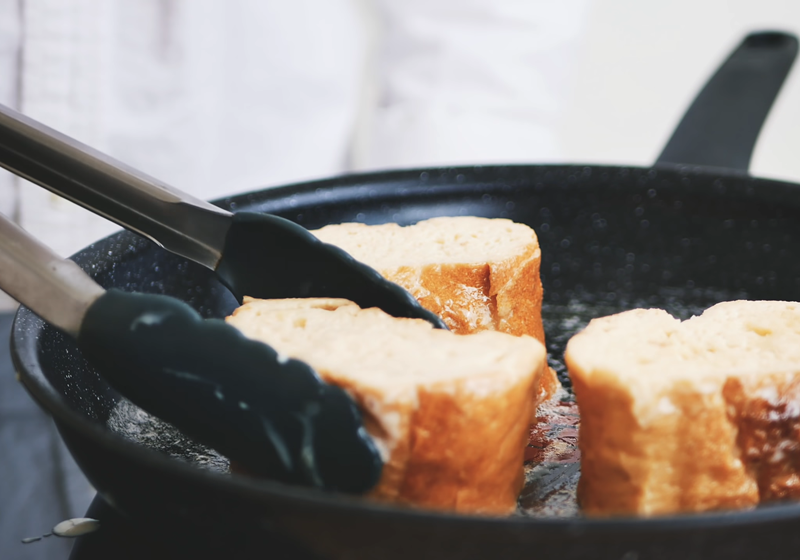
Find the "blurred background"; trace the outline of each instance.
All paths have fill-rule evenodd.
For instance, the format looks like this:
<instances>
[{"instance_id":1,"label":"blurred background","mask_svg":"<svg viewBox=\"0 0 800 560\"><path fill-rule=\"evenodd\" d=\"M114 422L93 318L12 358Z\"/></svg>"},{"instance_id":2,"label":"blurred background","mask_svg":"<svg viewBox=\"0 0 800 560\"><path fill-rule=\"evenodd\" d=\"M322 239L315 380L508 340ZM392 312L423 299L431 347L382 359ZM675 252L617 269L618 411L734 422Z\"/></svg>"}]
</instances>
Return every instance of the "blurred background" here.
<instances>
[{"instance_id":1,"label":"blurred background","mask_svg":"<svg viewBox=\"0 0 800 560\"><path fill-rule=\"evenodd\" d=\"M676 0L656 3L633 0L294 0L287 2L248 0L0 0L0 102L198 197L207 198L356 171L406 167L468 164L553 162L646 165L653 162L701 85L748 32L769 29L800 33L800 3L783 0ZM65 451L52 426L14 380L9 366L0 380L0 558L67 558L69 542L52 539L21 546L20 538L45 533L59 519L83 514L93 494ZM116 229L113 225L0 170L0 211L65 256ZM752 174L800 182L800 72L790 76L762 132L751 166ZM3 299L0 308L10 310L14 302Z\"/></svg>"},{"instance_id":2,"label":"blurred background","mask_svg":"<svg viewBox=\"0 0 800 560\"><path fill-rule=\"evenodd\" d=\"M625 0L497 0L296 0L292 2L188 0L0 0L0 101L24 113L179 188L205 198L354 171L416 166L491 163L581 162L646 165L653 161L689 103L710 73L748 31L770 28L792 31L800 24L800 5L780 0L682 0L657 4ZM0 212L12 216L35 235L67 256L115 227L3 172L0 182ZM762 134L751 168L755 174L800 180L800 130L794 125L800 112L797 72L790 78Z\"/></svg>"}]
</instances>

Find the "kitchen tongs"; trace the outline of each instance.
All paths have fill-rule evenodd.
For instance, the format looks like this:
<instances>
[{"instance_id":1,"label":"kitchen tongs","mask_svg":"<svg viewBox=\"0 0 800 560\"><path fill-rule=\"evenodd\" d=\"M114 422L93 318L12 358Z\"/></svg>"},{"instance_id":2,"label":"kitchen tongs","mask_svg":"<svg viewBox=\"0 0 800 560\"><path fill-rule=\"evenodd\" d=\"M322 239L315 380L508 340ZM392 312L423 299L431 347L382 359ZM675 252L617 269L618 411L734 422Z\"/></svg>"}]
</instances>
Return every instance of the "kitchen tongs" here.
<instances>
[{"instance_id":1,"label":"kitchen tongs","mask_svg":"<svg viewBox=\"0 0 800 560\"><path fill-rule=\"evenodd\" d=\"M425 309L403 288L386 280L375 271L334 246L322 243L301 226L274 215L244 212L233 214L169 186L0 104L0 166L123 226L148 238L170 251L214 270L241 303L243 296L262 298L339 297L354 301L362 307L377 307L394 316L425 319L439 328L447 328L440 318Z\"/></svg>"},{"instance_id":2,"label":"kitchen tongs","mask_svg":"<svg viewBox=\"0 0 800 560\"><path fill-rule=\"evenodd\" d=\"M324 383L307 364L280 355L267 345L245 338L239 331L218 319L204 319L187 304L168 296L104 290L73 262L61 258L4 217L0 215L0 288L56 327L76 339L82 354L118 392L146 411L170 423L192 438L213 448L241 466L246 472L287 482L333 490L357 493L366 491L378 481L383 466L376 447L363 428L360 413L344 390Z\"/></svg>"}]
</instances>

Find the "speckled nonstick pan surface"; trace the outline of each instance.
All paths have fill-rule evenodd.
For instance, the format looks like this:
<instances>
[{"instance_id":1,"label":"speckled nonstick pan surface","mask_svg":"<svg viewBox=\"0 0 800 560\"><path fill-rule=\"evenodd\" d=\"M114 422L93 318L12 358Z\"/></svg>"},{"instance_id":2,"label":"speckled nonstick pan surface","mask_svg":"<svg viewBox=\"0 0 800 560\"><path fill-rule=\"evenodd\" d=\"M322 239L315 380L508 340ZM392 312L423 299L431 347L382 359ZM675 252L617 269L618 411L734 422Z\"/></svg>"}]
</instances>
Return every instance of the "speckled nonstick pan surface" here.
<instances>
[{"instance_id":1,"label":"speckled nonstick pan surface","mask_svg":"<svg viewBox=\"0 0 800 560\"><path fill-rule=\"evenodd\" d=\"M542 248L542 280L545 290L544 320L551 363L568 384L561 359L567 339L593 317L642 306L657 306L684 318L717 302L736 298L800 300L800 185L749 177L745 171L761 123L783 76L764 99L755 92L713 98L721 92L706 89L713 110L692 108L658 163L653 168L568 165L485 166L398 171L350 176L239 195L218 202L227 209L271 212L311 228L344 221L411 223L440 215L471 215L508 218L534 227ZM570 492L578 475L576 459L547 457L554 463L531 475L518 515L500 519L425 512L379 505L360 499L226 474L226 460L200 447L123 401L83 359L72 342L24 308L17 315L11 339L15 365L28 391L52 414L75 459L104 498L124 513L159 527L193 532L212 542L247 542L250 553L265 557L278 546L310 550L324 557L371 558L626 558L792 558L800 545L800 504L792 502L746 511L636 519L595 520L577 516ZM188 302L206 316L224 316L236 306L235 300L208 270L167 253L135 234L123 232L102 240L73 257L102 286L173 295ZM798 45L793 37L760 36L745 47L782 52L785 76ZM715 110L727 111L740 134L734 139L710 125ZM568 410L561 436L570 445ZM745 59L746 73L766 67ZM718 167L678 165L681 161ZM746 82L764 85L769 78Z\"/></svg>"}]
</instances>

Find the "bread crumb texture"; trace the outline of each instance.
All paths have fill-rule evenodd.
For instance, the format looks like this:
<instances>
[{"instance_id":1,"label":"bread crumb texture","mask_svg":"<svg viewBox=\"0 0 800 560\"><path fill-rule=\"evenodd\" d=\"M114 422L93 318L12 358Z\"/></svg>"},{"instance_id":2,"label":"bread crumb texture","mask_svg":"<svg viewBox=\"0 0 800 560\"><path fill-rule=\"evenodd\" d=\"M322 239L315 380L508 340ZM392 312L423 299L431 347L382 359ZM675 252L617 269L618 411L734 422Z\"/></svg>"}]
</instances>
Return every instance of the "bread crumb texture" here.
<instances>
[{"instance_id":1,"label":"bread crumb texture","mask_svg":"<svg viewBox=\"0 0 800 560\"><path fill-rule=\"evenodd\" d=\"M465 337L434 328L423 320L393 318L378 309L361 309L351 301L331 299L261 300L249 299L226 320L250 338L267 343L280 353L309 363L325 381L346 389L361 409L367 430L379 446L385 462L382 479L371 495L378 500L442 510L503 515L513 510L522 485L523 459L534 396L546 367L545 347L534 338L487 331Z\"/></svg>"},{"instance_id":2,"label":"bread crumb texture","mask_svg":"<svg viewBox=\"0 0 800 560\"><path fill-rule=\"evenodd\" d=\"M768 301L739 301L717 304L696 317L682 322L660 309L639 309L591 321L587 328L569 341L565 357L581 413L579 439L582 461L578 498L585 513L599 515L632 514L649 515L753 507L762 502L800 497L800 303Z\"/></svg>"}]
</instances>

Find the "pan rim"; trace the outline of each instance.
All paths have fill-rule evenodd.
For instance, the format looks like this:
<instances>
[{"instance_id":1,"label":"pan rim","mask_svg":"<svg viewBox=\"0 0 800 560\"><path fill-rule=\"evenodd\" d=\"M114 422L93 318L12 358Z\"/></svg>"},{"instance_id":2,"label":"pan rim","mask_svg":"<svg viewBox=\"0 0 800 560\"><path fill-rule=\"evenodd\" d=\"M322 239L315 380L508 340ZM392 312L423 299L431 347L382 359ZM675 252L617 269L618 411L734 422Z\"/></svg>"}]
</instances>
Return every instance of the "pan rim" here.
<instances>
[{"instance_id":1,"label":"pan rim","mask_svg":"<svg viewBox=\"0 0 800 560\"><path fill-rule=\"evenodd\" d=\"M800 502L772 504L750 510L719 511L646 517L625 516L604 518L544 518L519 515L497 517L422 510L373 502L355 497L288 485L272 481L207 471L166 456L103 428L70 407L55 389L30 370L37 362L35 336L26 336L20 324L34 317L39 322L34 332L40 332L42 323L29 309L21 306L14 316L11 339L12 360L19 379L37 403L61 423L128 460L161 470L170 475L184 477L196 484L208 484L220 491L235 494L245 493L255 501L259 498L286 500L345 513L351 512L373 516L394 517L407 522L448 522L466 526L500 526L528 531L538 527L557 538L561 532L587 534L598 532L605 534L647 530L652 532L693 531L786 521L800 518ZM737 171L696 166L668 165L650 167L583 164L548 164L544 165L528 164L486 165L417 168L356 173L263 189L256 189L215 200L215 204L233 211L240 205L254 204L252 199L257 196L262 203L285 201L288 195L315 193L321 189L346 187L365 188L367 184L401 182L439 174L451 177L486 171L493 172L497 182L497 172L527 170L582 172L586 169L614 172L663 172L694 176L712 176L722 178L756 180L782 188L795 188L800 196L800 186L789 182L766 178L759 178ZM86 248L71 257L80 257ZM450 182L446 186L459 186Z\"/></svg>"}]
</instances>

